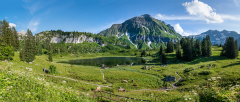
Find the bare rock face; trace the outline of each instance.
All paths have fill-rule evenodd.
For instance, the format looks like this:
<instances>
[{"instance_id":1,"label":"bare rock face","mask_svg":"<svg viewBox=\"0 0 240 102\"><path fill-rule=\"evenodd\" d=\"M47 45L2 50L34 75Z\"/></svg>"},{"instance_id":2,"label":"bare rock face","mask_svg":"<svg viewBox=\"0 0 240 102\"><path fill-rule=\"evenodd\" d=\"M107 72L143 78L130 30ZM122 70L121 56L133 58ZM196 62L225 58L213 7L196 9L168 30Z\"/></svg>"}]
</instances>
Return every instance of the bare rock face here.
<instances>
[{"instance_id":1,"label":"bare rock face","mask_svg":"<svg viewBox=\"0 0 240 102\"><path fill-rule=\"evenodd\" d=\"M76 36L72 33L68 35L65 35L57 34L51 35L50 40L51 43L63 43L61 42L68 43L83 43L84 41L86 42L90 42L90 43L94 42L98 43L102 40L98 39L96 39L92 37L90 37L84 34ZM41 40L45 40L48 38L44 36L47 36L45 35L40 33L40 35L39 33L36 37L40 39Z\"/></svg>"}]
</instances>

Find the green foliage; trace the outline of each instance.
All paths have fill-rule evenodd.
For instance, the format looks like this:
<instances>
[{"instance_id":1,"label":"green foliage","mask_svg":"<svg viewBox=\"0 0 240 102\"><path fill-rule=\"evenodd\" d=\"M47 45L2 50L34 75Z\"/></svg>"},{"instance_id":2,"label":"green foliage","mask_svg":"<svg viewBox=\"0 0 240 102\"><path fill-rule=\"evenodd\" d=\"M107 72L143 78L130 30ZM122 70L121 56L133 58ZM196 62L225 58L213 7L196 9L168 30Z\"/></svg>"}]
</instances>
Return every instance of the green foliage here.
<instances>
[{"instance_id":1,"label":"green foliage","mask_svg":"<svg viewBox=\"0 0 240 102\"><path fill-rule=\"evenodd\" d=\"M56 73L56 66L52 65L50 65L50 69L49 67L51 73L54 74Z\"/></svg>"},{"instance_id":2,"label":"green foliage","mask_svg":"<svg viewBox=\"0 0 240 102\"><path fill-rule=\"evenodd\" d=\"M24 39L23 43L24 43L21 51L20 52L20 60L22 61L31 62L35 59L36 51L36 45L35 38L32 34L31 30L28 29L27 34L27 35Z\"/></svg>"},{"instance_id":3,"label":"green foliage","mask_svg":"<svg viewBox=\"0 0 240 102\"><path fill-rule=\"evenodd\" d=\"M144 49L141 54L141 57L146 56L146 51Z\"/></svg>"},{"instance_id":4,"label":"green foliage","mask_svg":"<svg viewBox=\"0 0 240 102\"><path fill-rule=\"evenodd\" d=\"M130 41L126 35L123 35L120 39L119 37L120 42L121 40L123 44L129 45L132 49L136 48L137 47L133 45Z\"/></svg>"},{"instance_id":5,"label":"green foliage","mask_svg":"<svg viewBox=\"0 0 240 102\"><path fill-rule=\"evenodd\" d=\"M172 53L174 50L174 43L171 41L167 43L167 53Z\"/></svg>"},{"instance_id":6,"label":"green foliage","mask_svg":"<svg viewBox=\"0 0 240 102\"><path fill-rule=\"evenodd\" d=\"M183 71L185 72L189 72L193 70L193 68L191 67L189 68L187 68Z\"/></svg>"},{"instance_id":7,"label":"green foliage","mask_svg":"<svg viewBox=\"0 0 240 102\"><path fill-rule=\"evenodd\" d=\"M181 47L180 42L177 42L176 51L176 57L177 59L181 59Z\"/></svg>"},{"instance_id":8,"label":"green foliage","mask_svg":"<svg viewBox=\"0 0 240 102\"><path fill-rule=\"evenodd\" d=\"M230 38L226 38L226 41L223 47L223 49L221 53L221 56L225 56L229 58L237 58L238 56L238 44L236 39L234 43L234 38L232 37L228 37Z\"/></svg>"},{"instance_id":9,"label":"green foliage","mask_svg":"<svg viewBox=\"0 0 240 102\"><path fill-rule=\"evenodd\" d=\"M142 42L138 44L138 49L140 49L145 50L150 49L148 45L144 42Z\"/></svg>"}]
</instances>

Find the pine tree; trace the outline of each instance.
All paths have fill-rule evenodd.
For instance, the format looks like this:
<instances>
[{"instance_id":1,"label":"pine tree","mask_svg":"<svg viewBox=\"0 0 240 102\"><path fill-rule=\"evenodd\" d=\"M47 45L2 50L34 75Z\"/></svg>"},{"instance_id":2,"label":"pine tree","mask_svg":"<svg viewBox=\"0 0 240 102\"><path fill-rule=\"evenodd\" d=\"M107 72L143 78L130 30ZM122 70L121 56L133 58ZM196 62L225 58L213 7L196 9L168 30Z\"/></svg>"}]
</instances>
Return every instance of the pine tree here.
<instances>
[{"instance_id":1,"label":"pine tree","mask_svg":"<svg viewBox=\"0 0 240 102\"><path fill-rule=\"evenodd\" d=\"M238 56L238 43L236 39L235 41L235 52L236 52L234 57L237 58Z\"/></svg>"},{"instance_id":2,"label":"pine tree","mask_svg":"<svg viewBox=\"0 0 240 102\"><path fill-rule=\"evenodd\" d=\"M173 51L174 45L175 44L171 41L167 43L167 53L172 53Z\"/></svg>"},{"instance_id":3,"label":"pine tree","mask_svg":"<svg viewBox=\"0 0 240 102\"><path fill-rule=\"evenodd\" d=\"M52 46L50 44L49 49L49 57L48 58L51 63L52 61Z\"/></svg>"},{"instance_id":4,"label":"pine tree","mask_svg":"<svg viewBox=\"0 0 240 102\"><path fill-rule=\"evenodd\" d=\"M164 64L166 64L167 60L166 62L166 56L164 52L162 50L161 58L161 62Z\"/></svg>"},{"instance_id":5,"label":"pine tree","mask_svg":"<svg viewBox=\"0 0 240 102\"><path fill-rule=\"evenodd\" d=\"M27 35L24 39L24 43L21 51L20 52L20 57L22 61L31 62L35 59L36 51L36 45L35 38L32 34L31 30L28 29L27 31Z\"/></svg>"},{"instance_id":6,"label":"pine tree","mask_svg":"<svg viewBox=\"0 0 240 102\"><path fill-rule=\"evenodd\" d=\"M199 39L198 38L195 42L194 47L197 51L196 53L198 56L202 55L201 48L201 44Z\"/></svg>"},{"instance_id":7,"label":"pine tree","mask_svg":"<svg viewBox=\"0 0 240 102\"><path fill-rule=\"evenodd\" d=\"M238 56L238 49L237 51L238 47L237 40L235 40L235 42L233 37L228 37L230 38L226 38L226 41L223 47L223 49L221 53L221 56L225 56L229 58L237 58Z\"/></svg>"},{"instance_id":8,"label":"pine tree","mask_svg":"<svg viewBox=\"0 0 240 102\"><path fill-rule=\"evenodd\" d=\"M211 56L212 55L211 46L212 46L211 42L210 37L209 35L206 36L207 44L207 55L205 56Z\"/></svg>"},{"instance_id":9,"label":"pine tree","mask_svg":"<svg viewBox=\"0 0 240 102\"><path fill-rule=\"evenodd\" d=\"M13 44L13 46L15 51L17 51L18 50L20 45L19 40L19 38L16 30L15 27L12 27L13 41L14 46Z\"/></svg>"},{"instance_id":10,"label":"pine tree","mask_svg":"<svg viewBox=\"0 0 240 102\"><path fill-rule=\"evenodd\" d=\"M7 46L11 46L12 45L11 42L12 36L11 32L11 28L9 27L9 23L5 20L3 20L3 29L2 27L3 40L6 45Z\"/></svg>"},{"instance_id":11,"label":"pine tree","mask_svg":"<svg viewBox=\"0 0 240 102\"><path fill-rule=\"evenodd\" d=\"M176 51L176 57L177 59L181 59L181 47L180 42L177 42Z\"/></svg>"},{"instance_id":12,"label":"pine tree","mask_svg":"<svg viewBox=\"0 0 240 102\"><path fill-rule=\"evenodd\" d=\"M207 42L206 38L203 38L202 43L202 51L201 49L202 53L202 57L203 55L204 57L208 55L207 52Z\"/></svg>"},{"instance_id":13,"label":"pine tree","mask_svg":"<svg viewBox=\"0 0 240 102\"><path fill-rule=\"evenodd\" d=\"M162 45L160 45L159 57L160 56L161 56L163 49Z\"/></svg>"}]
</instances>

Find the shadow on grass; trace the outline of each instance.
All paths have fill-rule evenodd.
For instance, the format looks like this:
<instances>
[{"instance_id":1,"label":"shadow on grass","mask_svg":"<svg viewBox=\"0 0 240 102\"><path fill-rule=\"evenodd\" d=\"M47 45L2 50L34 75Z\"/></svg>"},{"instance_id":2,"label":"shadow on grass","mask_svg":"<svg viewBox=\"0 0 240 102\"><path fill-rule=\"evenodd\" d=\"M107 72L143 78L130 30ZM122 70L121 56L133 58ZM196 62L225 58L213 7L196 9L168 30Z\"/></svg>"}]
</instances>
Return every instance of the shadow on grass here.
<instances>
[{"instance_id":1,"label":"shadow on grass","mask_svg":"<svg viewBox=\"0 0 240 102\"><path fill-rule=\"evenodd\" d=\"M240 61L236 62L238 63L234 63L221 67L223 68L232 67L233 66L240 65Z\"/></svg>"}]
</instances>

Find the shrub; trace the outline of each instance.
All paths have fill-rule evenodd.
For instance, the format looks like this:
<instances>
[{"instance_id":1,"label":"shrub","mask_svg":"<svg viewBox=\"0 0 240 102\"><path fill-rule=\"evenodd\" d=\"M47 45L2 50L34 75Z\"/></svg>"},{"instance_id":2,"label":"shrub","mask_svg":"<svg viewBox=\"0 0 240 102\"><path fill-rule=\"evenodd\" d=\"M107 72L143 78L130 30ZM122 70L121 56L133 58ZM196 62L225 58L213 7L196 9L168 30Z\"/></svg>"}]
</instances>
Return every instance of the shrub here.
<instances>
[{"instance_id":1,"label":"shrub","mask_svg":"<svg viewBox=\"0 0 240 102\"><path fill-rule=\"evenodd\" d=\"M56 73L56 66L52 65L50 67L50 72L54 74Z\"/></svg>"},{"instance_id":2,"label":"shrub","mask_svg":"<svg viewBox=\"0 0 240 102\"><path fill-rule=\"evenodd\" d=\"M206 65L201 65L202 66L199 68L204 68L205 66Z\"/></svg>"},{"instance_id":3,"label":"shrub","mask_svg":"<svg viewBox=\"0 0 240 102\"><path fill-rule=\"evenodd\" d=\"M191 67L189 68L187 68L183 71L185 72L189 72L193 70L193 68Z\"/></svg>"},{"instance_id":4,"label":"shrub","mask_svg":"<svg viewBox=\"0 0 240 102\"><path fill-rule=\"evenodd\" d=\"M199 72L199 75L208 75L212 74L212 71L203 71Z\"/></svg>"}]
</instances>

